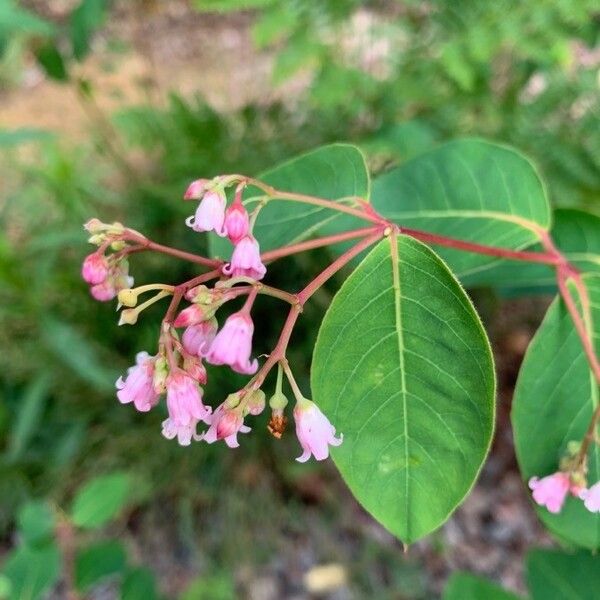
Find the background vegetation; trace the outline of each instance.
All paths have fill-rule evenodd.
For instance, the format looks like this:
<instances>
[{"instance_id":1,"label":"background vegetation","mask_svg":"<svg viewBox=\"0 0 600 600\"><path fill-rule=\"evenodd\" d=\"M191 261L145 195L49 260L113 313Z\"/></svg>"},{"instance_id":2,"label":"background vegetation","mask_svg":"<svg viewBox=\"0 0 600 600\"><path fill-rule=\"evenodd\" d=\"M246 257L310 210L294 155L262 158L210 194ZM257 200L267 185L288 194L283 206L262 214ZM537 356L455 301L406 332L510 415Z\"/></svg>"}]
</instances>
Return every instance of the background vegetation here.
<instances>
[{"instance_id":1,"label":"background vegetation","mask_svg":"<svg viewBox=\"0 0 600 600\"><path fill-rule=\"evenodd\" d=\"M435 596L457 565L489 575L513 588L524 589L521 570L475 560L467 564L454 560L458 520L404 558L395 542L360 512L326 465L296 466L293 435L279 443L260 431L234 453L216 446L182 449L159 438L161 414L139 415L115 403L113 382L131 363L136 351L152 348L159 311L149 311L135 328L118 328L112 307L92 302L78 270L87 249L81 224L91 216L122 221L163 243L203 251L197 236L182 224L190 209L179 200L189 180L229 172L256 173L299 152L330 141L354 141L363 148L375 173L449 139L464 135L484 136L519 147L540 166L555 205L599 210L600 182L600 13L594 0L497 1L444 0L388 2L345 0L280 0L171 2L46 2L6 0L0 4L0 108L0 181L0 341L0 534L5 552L28 539L17 511L33 498L64 510L63 526L79 541L119 545L104 554L129 553L107 570L129 578L135 564L151 570L165 596L175 597L194 585L187 598L248 597L257 598L306 597L315 565L334 562L340 569L326 597L423 598ZM69 508L82 483L107 472L120 474L129 492L106 520L85 533ZM518 332L496 347L509 395L520 352L545 300L518 303ZM143 256L131 268L138 281L179 281L193 276L191 267L165 258ZM307 378L312 341L330 292L324 291L305 314L294 345L295 359ZM328 261L320 252L272 271L282 286L293 287ZM506 324L507 316L488 291L473 291L493 330ZM267 307L256 318L265 334L259 343L268 349L279 326ZM504 456L502 420L492 468L504 473L515 467ZM119 578L100 576L75 586L85 591L98 581L114 592ZM540 536L526 500L516 507L533 532L529 541ZM220 397L236 382L213 378L208 394ZM484 475L482 498L499 472ZM477 516L478 536L495 540ZM65 587L68 568L55 565ZM524 548L513 548L517 565ZM142 71L127 72L132 60ZM59 114L45 123L45 111Z\"/></svg>"}]
</instances>

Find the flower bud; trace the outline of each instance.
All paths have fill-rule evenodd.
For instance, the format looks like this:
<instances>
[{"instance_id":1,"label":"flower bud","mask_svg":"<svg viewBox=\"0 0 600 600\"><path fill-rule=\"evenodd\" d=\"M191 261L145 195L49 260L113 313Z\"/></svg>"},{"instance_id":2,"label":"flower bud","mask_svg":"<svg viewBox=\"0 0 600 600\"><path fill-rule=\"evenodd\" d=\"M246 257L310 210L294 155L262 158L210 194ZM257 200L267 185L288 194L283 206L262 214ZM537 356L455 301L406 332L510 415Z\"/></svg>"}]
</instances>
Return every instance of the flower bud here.
<instances>
[{"instance_id":1,"label":"flower bud","mask_svg":"<svg viewBox=\"0 0 600 600\"><path fill-rule=\"evenodd\" d=\"M168 364L166 359L164 356L160 356L155 362L154 374L153 379L153 387L157 393L164 393L166 387L165 383L168 375Z\"/></svg>"},{"instance_id":2,"label":"flower bud","mask_svg":"<svg viewBox=\"0 0 600 600\"><path fill-rule=\"evenodd\" d=\"M133 308L128 308L130 309L125 309L121 311L120 318L118 324L119 326L124 324L133 325L137 323L138 317L138 311Z\"/></svg>"},{"instance_id":3,"label":"flower bud","mask_svg":"<svg viewBox=\"0 0 600 600\"><path fill-rule=\"evenodd\" d=\"M272 410L282 410L288 405L288 400L286 396L280 391L276 391L270 399L269 401L269 405Z\"/></svg>"},{"instance_id":4,"label":"flower bud","mask_svg":"<svg viewBox=\"0 0 600 600\"><path fill-rule=\"evenodd\" d=\"M262 413L265 407L265 401L266 397L264 392L261 389L250 392L246 397L246 410L250 415L256 416Z\"/></svg>"},{"instance_id":5,"label":"flower bud","mask_svg":"<svg viewBox=\"0 0 600 600\"><path fill-rule=\"evenodd\" d=\"M136 307L138 299L138 295L133 289L127 288L119 291L118 296L118 300L121 305L128 307Z\"/></svg>"},{"instance_id":6,"label":"flower bud","mask_svg":"<svg viewBox=\"0 0 600 600\"><path fill-rule=\"evenodd\" d=\"M249 216L247 211L240 200L236 200L226 209L224 225L228 238L233 244L237 244L241 239L248 235L249 231Z\"/></svg>"},{"instance_id":7,"label":"flower bud","mask_svg":"<svg viewBox=\"0 0 600 600\"><path fill-rule=\"evenodd\" d=\"M183 368L188 374L191 377L199 383L203 385L207 383L207 374L206 369L200 359L196 357L190 356L186 356L183 363Z\"/></svg>"},{"instance_id":8,"label":"flower bud","mask_svg":"<svg viewBox=\"0 0 600 600\"><path fill-rule=\"evenodd\" d=\"M197 179L190 184L184 194L183 199L186 200L199 200L204 194L206 190L206 186L211 181L207 179Z\"/></svg>"},{"instance_id":9,"label":"flower bud","mask_svg":"<svg viewBox=\"0 0 600 600\"><path fill-rule=\"evenodd\" d=\"M102 254L96 252L87 256L83 262L81 274L84 280L91 285L99 285L107 279L109 272L109 264L107 258Z\"/></svg>"}]
</instances>

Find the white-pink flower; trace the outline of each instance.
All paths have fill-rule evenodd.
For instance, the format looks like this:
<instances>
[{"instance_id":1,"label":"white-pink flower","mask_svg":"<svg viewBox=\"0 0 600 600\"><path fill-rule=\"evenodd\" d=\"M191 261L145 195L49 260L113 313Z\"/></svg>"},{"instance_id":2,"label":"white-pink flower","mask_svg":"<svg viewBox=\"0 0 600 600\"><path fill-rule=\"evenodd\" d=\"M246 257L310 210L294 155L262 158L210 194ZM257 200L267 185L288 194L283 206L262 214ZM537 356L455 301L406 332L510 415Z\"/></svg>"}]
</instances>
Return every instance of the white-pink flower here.
<instances>
[{"instance_id":1,"label":"white-pink flower","mask_svg":"<svg viewBox=\"0 0 600 600\"><path fill-rule=\"evenodd\" d=\"M329 454L329 445L338 446L343 442L343 435L335 436L336 430L327 418L320 410L315 403L307 399L303 399L296 404L293 412L296 425L296 433L301 446L303 450L303 454L295 460L299 462L306 462L312 454L319 461L328 458Z\"/></svg>"},{"instance_id":2,"label":"white-pink flower","mask_svg":"<svg viewBox=\"0 0 600 600\"><path fill-rule=\"evenodd\" d=\"M185 446L190 444L192 439L196 436L196 427L199 421L203 421L208 424L210 423L211 409L202 403L202 391L197 382L183 371L178 370L169 374L166 381L168 418L163 423L162 433L168 440L177 437L179 445Z\"/></svg>"},{"instance_id":3,"label":"white-pink flower","mask_svg":"<svg viewBox=\"0 0 600 600\"><path fill-rule=\"evenodd\" d=\"M258 241L251 235L245 235L236 245L233 251L230 263L226 264L223 268L223 273L230 277L245 276L256 280L260 280L266 275L266 267L262 262L260 256L260 249Z\"/></svg>"},{"instance_id":4,"label":"white-pink flower","mask_svg":"<svg viewBox=\"0 0 600 600\"><path fill-rule=\"evenodd\" d=\"M185 350L192 356L203 356L208 350L217 333L218 326L215 318L210 319L187 327L182 336L182 344Z\"/></svg>"},{"instance_id":5,"label":"white-pink flower","mask_svg":"<svg viewBox=\"0 0 600 600\"><path fill-rule=\"evenodd\" d=\"M236 200L226 209L224 225L228 237L233 244L236 244L249 233L249 216L247 211L239 200Z\"/></svg>"},{"instance_id":6,"label":"white-pink flower","mask_svg":"<svg viewBox=\"0 0 600 600\"><path fill-rule=\"evenodd\" d=\"M239 447L237 436L238 433L246 433L252 430L251 428L243 424L243 419L240 410L229 408L226 401L214 410L211 419L211 424L207 432L202 435L202 439L210 444L222 439L231 448Z\"/></svg>"},{"instance_id":7,"label":"white-pink flower","mask_svg":"<svg viewBox=\"0 0 600 600\"><path fill-rule=\"evenodd\" d=\"M242 374L254 374L258 368L258 363L256 359L250 360L252 349L252 339L254 327L251 317L248 313L240 311L231 315L217 334L206 354L207 361L214 365L228 365L235 371Z\"/></svg>"},{"instance_id":8,"label":"white-pink flower","mask_svg":"<svg viewBox=\"0 0 600 600\"><path fill-rule=\"evenodd\" d=\"M184 195L184 200L197 200L201 198L204 194L206 190L206 187L210 180L206 179L197 179L192 182L188 187Z\"/></svg>"},{"instance_id":9,"label":"white-pink flower","mask_svg":"<svg viewBox=\"0 0 600 600\"><path fill-rule=\"evenodd\" d=\"M600 512L600 481L588 489L584 489L579 492L579 496L584 502L585 508L592 513L596 513Z\"/></svg>"},{"instance_id":10,"label":"white-pink flower","mask_svg":"<svg viewBox=\"0 0 600 600\"><path fill-rule=\"evenodd\" d=\"M186 219L186 224L194 230L198 232L214 231L223 238L226 234L224 226L226 198L224 193L219 191L211 190L205 193L197 208L195 215L191 216Z\"/></svg>"},{"instance_id":11,"label":"white-pink flower","mask_svg":"<svg viewBox=\"0 0 600 600\"><path fill-rule=\"evenodd\" d=\"M107 258L102 254L96 252L87 256L84 260L81 273L84 280L91 285L98 285L105 281L109 273L109 266Z\"/></svg>"},{"instance_id":12,"label":"white-pink flower","mask_svg":"<svg viewBox=\"0 0 600 600\"><path fill-rule=\"evenodd\" d=\"M548 511L555 514L560 512L571 486L569 474L559 471L543 478L533 477L529 480L528 484L532 492L533 499L538 505L547 507Z\"/></svg>"},{"instance_id":13,"label":"white-pink flower","mask_svg":"<svg viewBox=\"0 0 600 600\"><path fill-rule=\"evenodd\" d=\"M136 365L128 369L126 378L121 377L116 381L117 395L120 402L124 404L132 402L137 410L141 412L147 412L158 403L159 395L155 390L153 385L154 371L156 357L150 355L146 352L141 352L136 355Z\"/></svg>"}]
</instances>

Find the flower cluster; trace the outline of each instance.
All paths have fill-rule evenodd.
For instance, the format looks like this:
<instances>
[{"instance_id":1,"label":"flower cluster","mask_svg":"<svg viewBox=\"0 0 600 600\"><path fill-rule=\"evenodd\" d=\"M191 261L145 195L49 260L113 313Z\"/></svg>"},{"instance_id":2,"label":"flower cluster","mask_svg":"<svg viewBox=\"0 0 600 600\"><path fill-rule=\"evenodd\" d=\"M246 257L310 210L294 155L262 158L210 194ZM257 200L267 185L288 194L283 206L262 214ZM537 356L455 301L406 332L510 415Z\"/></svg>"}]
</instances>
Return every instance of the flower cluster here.
<instances>
[{"instance_id":1,"label":"flower cluster","mask_svg":"<svg viewBox=\"0 0 600 600\"><path fill-rule=\"evenodd\" d=\"M229 263L217 263L217 269L177 286L151 284L133 288L133 279L128 276L127 256L132 252L150 248L152 243L139 233L117 224L107 225L93 219L86 226L99 250L85 259L82 270L83 279L92 286L92 295L99 300L118 299L121 312L119 324L134 324L143 309L170 295L171 304L163 320L156 354L138 353L134 367L116 381L117 399L123 404L130 403L140 412L150 411L159 404L161 396L166 396L167 417L162 423L162 435L168 439L175 439L184 447L198 440L211 444L222 439L231 449L239 446L237 435L251 430L244 422L246 417L260 415L266 407L266 398L261 386L269 370L278 364L277 388L269 403L272 413L268 428L277 437L281 437L287 421L284 410L288 402L282 391L283 362L297 401L294 411L296 431L303 453L297 460L304 462L312 455L318 460L328 458L330 446L338 446L343 440L335 436L335 429L315 404L300 394L283 354L267 362L259 372L259 360L253 357L254 324L251 311L257 295L271 290L273 296L293 301L293 296L260 283L267 271L261 258L259 244L252 234L254 220L242 203L243 182L236 182L234 177L193 181L183 199L200 201L194 215L185 220L187 225L197 232L213 231L221 237L227 236L234 246ZM252 376L247 385L214 408L204 402L204 388L208 380L207 365L226 366L237 373ZM232 312L219 324L221 307L241 297L246 297L242 307ZM226 186L238 183L233 201L227 206ZM157 293L148 300L138 305L138 296L150 291ZM219 279L212 287L205 284L212 279ZM197 431L201 423L205 424L205 431ZM180 301L186 301L187 307L179 308Z\"/></svg>"}]
</instances>

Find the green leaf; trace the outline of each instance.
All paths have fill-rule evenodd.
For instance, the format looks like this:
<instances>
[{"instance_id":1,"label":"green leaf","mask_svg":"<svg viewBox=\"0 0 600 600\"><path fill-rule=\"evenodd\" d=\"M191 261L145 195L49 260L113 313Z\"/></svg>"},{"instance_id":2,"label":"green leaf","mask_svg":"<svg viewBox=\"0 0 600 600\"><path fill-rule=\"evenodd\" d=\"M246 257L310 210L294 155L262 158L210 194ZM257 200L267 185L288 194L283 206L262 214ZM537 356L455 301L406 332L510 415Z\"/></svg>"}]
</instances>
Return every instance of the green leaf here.
<instances>
[{"instance_id":1,"label":"green leaf","mask_svg":"<svg viewBox=\"0 0 600 600\"><path fill-rule=\"evenodd\" d=\"M36 52L36 58L38 62L42 67L48 76L54 80L63 82L68 80L68 72L62 55L54 41L49 43L39 48Z\"/></svg>"},{"instance_id":2,"label":"green leaf","mask_svg":"<svg viewBox=\"0 0 600 600\"><path fill-rule=\"evenodd\" d=\"M540 240L540 231L546 231L550 224L550 211L544 187L533 165L523 156L511 149L481 140L468 139L448 143L416 157L397 168L375 179L373 184L372 203L377 210L403 227L427 231L482 244L520 250ZM439 254L461 278L499 263L501 259L439 247Z\"/></svg>"},{"instance_id":3,"label":"green leaf","mask_svg":"<svg viewBox=\"0 0 600 600\"><path fill-rule=\"evenodd\" d=\"M47 403L48 397L49 377L43 374L37 377L27 386L18 406L17 411L16 418L10 434L6 456L7 460L12 461L18 460L26 450L32 438L38 430L43 412Z\"/></svg>"},{"instance_id":4,"label":"green leaf","mask_svg":"<svg viewBox=\"0 0 600 600\"><path fill-rule=\"evenodd\" d=\"M159 596L156 587L155 579L153 574L149 569L143 568L132 568L125 572L121 589L121 600L157 600Z\"/></svg>"},{"instance_id":5,"label":"green leaf","mask_svg":"<svg viewBox=\"0 0 600 600\"><path fill-rule=\"evenodd\" d=\"M49 140L54 138L56 134L52 132L43 129L28 127L22 127L14 129L0 129L0 147L4 148L16 146L26 143L33 142L37 142Z\"/></svg>"},{"instance_id":6,"label":"green leaf","mask_svg":"<svg viewBox=\"0 0 600 600\"><path fill-rule=\"evenodd\" d=\"M18 528L24 542L28 545L32 546L49 541L54 532L55 522L54 515L52 510L45 501L39 500L27 502L20 510L17 519Z\"/></svg>"},{"instance_id":7,"label":"green leaf","mask_svg":"<svg viewBox=\"0 0 600 600\"><path fill-rule=\"evenodd\" d=\"M258 176L260 180L282 191L312 195L331 200L337 200L358 196L368 199L370 184L369 176L363 155L357 147L345 144L334 144L319 148L290 160ZM260 242L262 252L320 235L327 235L353 228L364 227L366 222L353 217L324 208L291 201L271 200L260 212L254 228L254 235ZM232 245L225 239L212 236L210 240L212 255L227 258L231 255ZM251 210L263 195L255 188L250 188L245 197L247 209Z\"/></svg>"},{"instance_id":8,"label":"green leaf","mask_svg":"<svg viewBox=\"0 0 600 600\"><path fill-rule=\"evenodd\" d=\"M579 338L562 300L557 298L550 307L525 356L518 379L514 397L512 417L516 451L522 475L525 481L534 476L542 477L558 470L559 461L570 440L582 441L594 409L599 403L598 387L592 375ZM586 510L581 500L569 496L560 514L553 515L544 508L537 507L538 514L547 527L561 538L590 549L600 549L600 514L594 514ZM598 351L600 312L600 275L587 275L583 278L590 297L593 324L597 325L594 334ZM593 484L600 479L600 448L594 444L588 456L588 478Z\"/></svg>"},{"instance_id":9,"label":"green leaf","mask_svg":"<svg viewBox=\"0 0 600 600\"><path fill-rule=\"evenodd\" d=\"M554 219L551 235L556 245L573 264L583 272L600 272L600 217L584 211L572 209L559 209L554 212ZM490 285L508 290L513 296L520 290L530 293L545 293L556 290L556 281L554 269L548 266L510 261L506 261L491 269L464 277L462 282L466 285ZM542 252L542 247L539 245L534 245L527 250Z\"/></svg>"},{"instance_id":10,"label":"green leaf","mask_svg":"<svg viewBox=\"0 0 600 600\"><path fill-rule=\"evenodd\" d=\"M78 7L71 14L71 41L73 49L73 54L77 60L82 60L89 53L90 47L90 40L93 32L104 25L107 12L108 0L82 0Z\"/></svg>"},{"instance_id":11,"label":"green leaf","mask_svg":"<svg viewBox=\"0 0 600 600\"><path fill-rule=\"evenodd\" d=\"M108 577L120 574L124 571L126 563L126 552L122 544L117 541L109 540L96 543L77 552L75 559L75 580L76 586L79 591L84 592L95 584Z\"/></svg>"},{"instance_id":12,"label":"green leaf","mask_svg":"<svg viewBox=\"0 0 600 600\"><path fill-rule=\"evenodd\" d=\"M459 572L452 573L452 575L444 591L443 600L518 600L519 596L505 590L499 586L483 578L475 576L469 573Z\"/></svg>"},{"instance_id":13,"label":"green leaf","mask_svg":"<svg viewBox=\"0 0 600 600\"><path fill-rule=\"evenodd\" d=\"M332 452L335 463L358 501L381 523L406 543L413 542L439 527L464 498L473 485L488 451L493 431L495 380L490 346L480 321L470 301L447 267L432 250L411 238L399 236L395 252L393 239L382 241L362 262L337 293L322 323L314 353L311 379L314 398L344 438L343 444Z\"/></svg>"},{"instance_id":14,"label":"green leaf","mask_svg":"<svg viewBox=\"0 0 600 600\"><path fill-rule=\"evenodd\" d=\"M527 557L526 577L532 600L597 600L600 589L600 557L591 555L586 552L580 552L576 554L568 554L556 551L536 549L530 552Z\"/></svg>"},{"instance_id":15,"label":"green leaf","mask_svg":"<svg viewBox=\"0 0 600 600\"><path fill-rule=\"evenodd\" d=\"M183 593L180 600L234 600L236 597L235 587L230 574L226 572L220 572L194 580Z\"/></svg>"},{"instance_id":16,"label":"green leaf","mask_svg":"<svg viewBox=\"0 0 600 600\"><path fill-rule=\"evenodd\" d=\"M132 489L132 479L130 474L118 472L112 474L101 476L91 480L79 491L74 500L71 512L71 517L75 525L86 528L96 528L101 526L118 515L127 503Z\"/></svg>"},{"instance_id":17,"label":"green leaf","mask_svg":"<svg viewBox=\"0 0 600 600\"><path fill-rule=\"evenodd\" d=\"M275 0L195 0L194 4L200 12L227 12L243 10L256 9L267 7L275 3Z\"/></svg>"},{"instance_id":18,"label":"green leaf","mask_svg":"<svg viewBox=\"0 0 600 600\"><path fill-rule=\"evenodd\" d=\"M41 19L32 12L19 7L15 0L3 0L0 4L0 36L4 36L8 37L18 33L32 34L46 36L52 35L55 31L55 27L51 22Z\"/></svg>"},{"instance_id":19,"label":"green leaf","mask_svg":"<svg viewBox=\"0 0 600 600\"><path fill-rule=\"evenodd\" d=\"M53 543L42 548L31 548L27 546L23 546L12 552L4 564L1 572L9 579L11 586L11 592L9 598L13 600L37 600L47 593L59 579L61 559L59 550Z\"/></svg>"}]
</instances>

